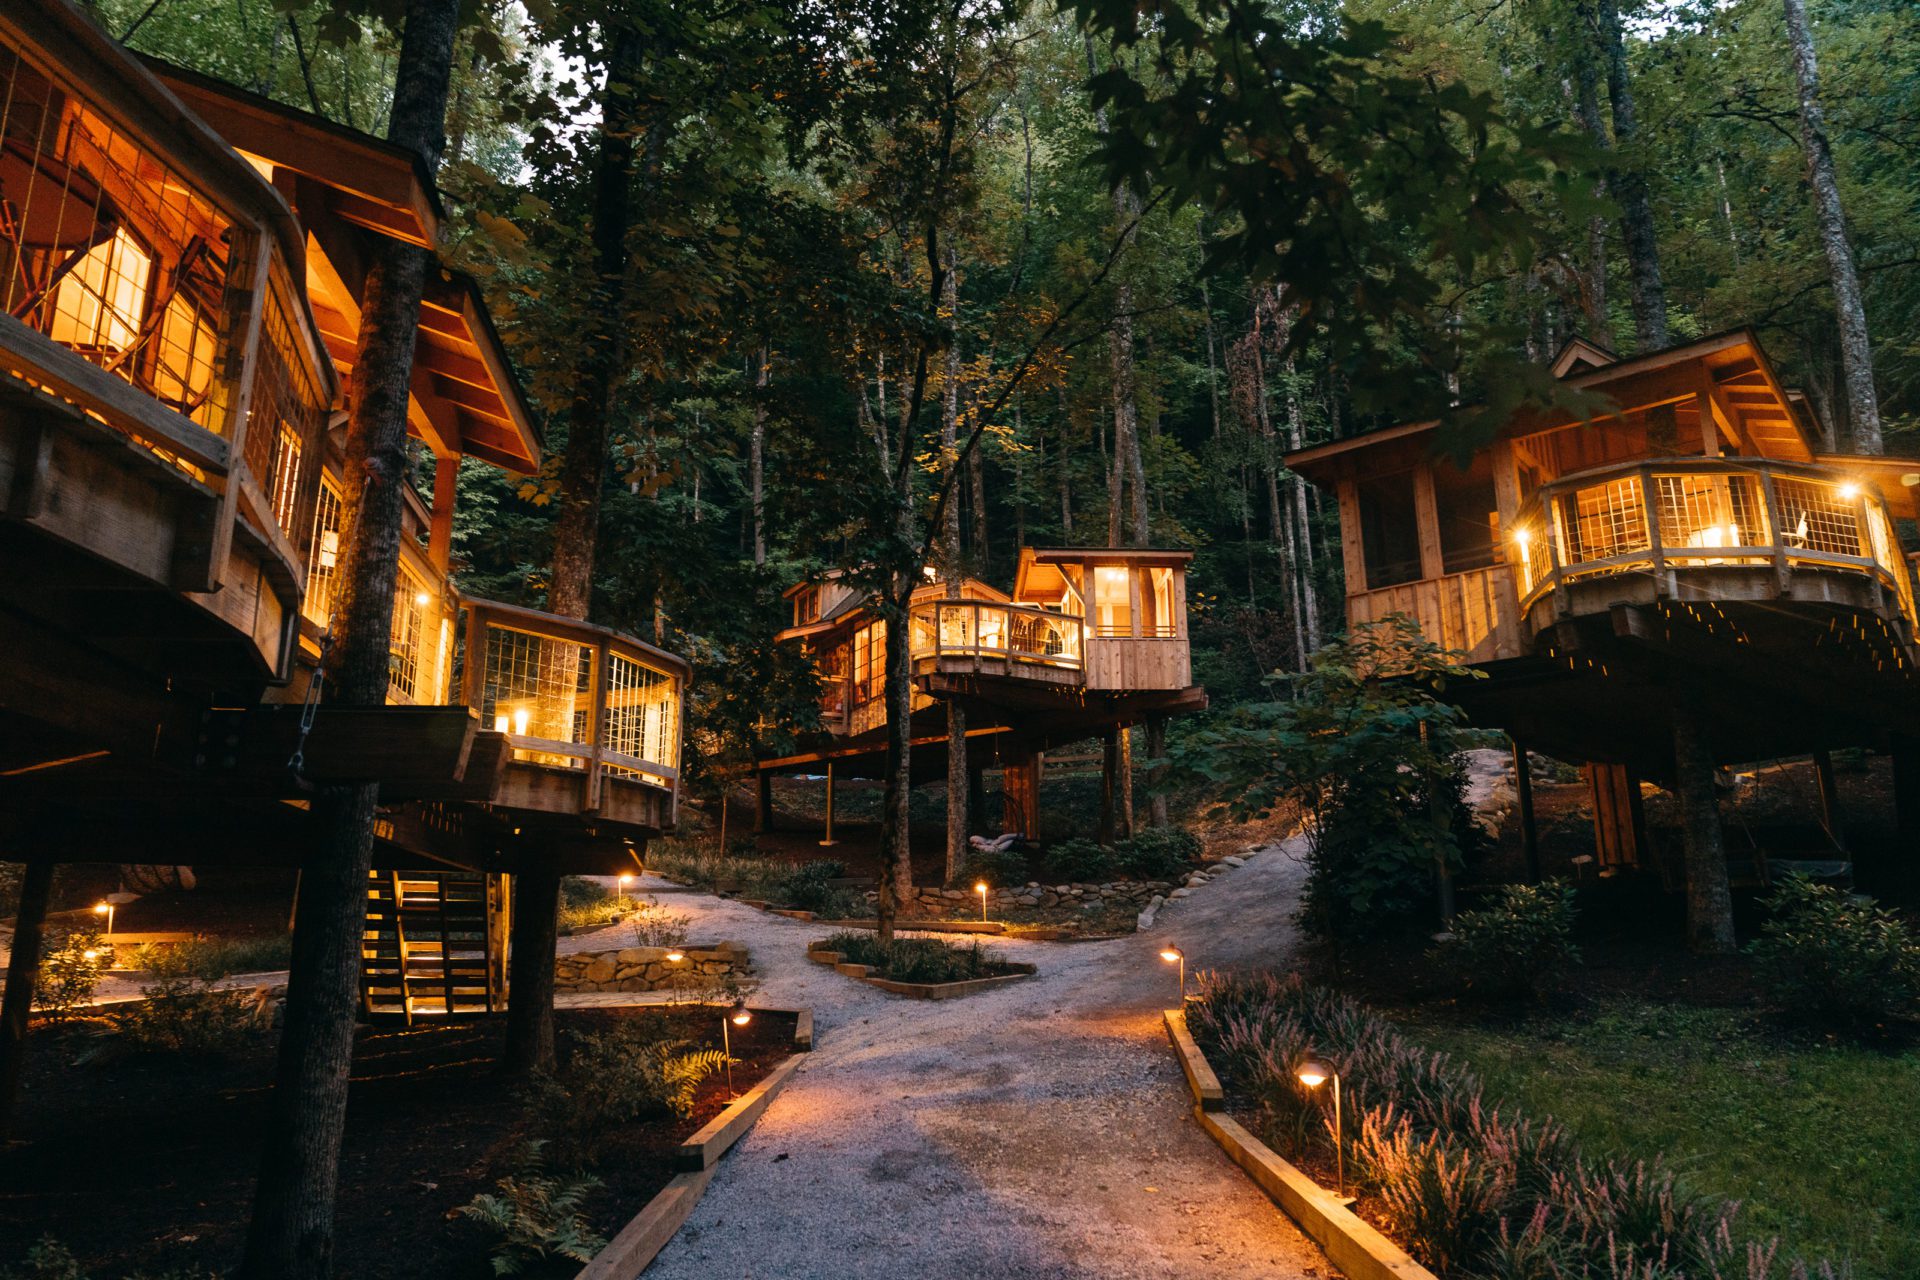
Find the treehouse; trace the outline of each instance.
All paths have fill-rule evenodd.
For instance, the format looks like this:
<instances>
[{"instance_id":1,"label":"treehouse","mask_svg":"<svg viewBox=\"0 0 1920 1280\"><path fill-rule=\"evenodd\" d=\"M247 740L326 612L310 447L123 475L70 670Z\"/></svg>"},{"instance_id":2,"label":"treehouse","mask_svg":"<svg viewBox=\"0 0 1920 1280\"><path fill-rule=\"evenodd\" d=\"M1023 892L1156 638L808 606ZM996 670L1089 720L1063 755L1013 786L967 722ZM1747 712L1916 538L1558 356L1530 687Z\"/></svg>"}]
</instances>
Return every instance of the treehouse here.
<instances>
[{"instance_id":1,"label":"treehouse","mask_svg":"<svg viewBox=\"0 0 1920 1280\"><path fill-rule=\"evenodd\" d=\"M1293 452L1286 465L1338 494L1349 623L1408 614L1429 639L1464 653L1490 677L1450 691L1478 722L1506 729L1519 744L1589 765L1602 864L1634 866L1647 850L1637 779L1674 780L1676 721L1697 729L1714 761L1727 764L1814 752L1831 791L1825 753L1834 746L1878 746L1903 759L1920 705L1915 679L1915 579L1894 525L1914 518L1920 461L1824 453L1803 400L1782 386L1753 334L1739 330L1626 360L1578 340L1559 355L1552 372L1606 406L1591 417L1518 415L1462 462L1443 452L1438 422L1413 423Z\"/></svg>"},{"instance_id":2,"label":"treehouse","mask_svg":"<svg viewBox=\"0 0 1920 1280\"><path fill-rule=\"evenodd\" d=\"M947 738L945 703L957 700L967 711L967 736L988 750L969 754L976 768L990 754L1007 772L1007 830L1038 836L1037 795L1041 751L1096 735L1116 739L1134 724L1205 707L1205 692L1191 683L1185 585L1188 552L1136 549L1022 549L1011 595L976 579L923 585L913 592L907 614L914 775L928 778L945 769ZM843 770L877 774L885 756L887 720L885 696L887 620L870 594L842 573L789 589L793 623L776 640L804 645L821 678L821 731L800 753L759 762L762 814L768 813L770 777L827 766Z\"/></svg>"},{"instance_id":3,"label":"treehouse","mask_svg":"<svg viewBox=\"0 0 1920 1280\"><path fill-rule=\"evenodd\" d=\"M178 69L133 58L62 0L0 12L0 492L0 832L8 856L41 860L299 865L317 849L309 797L326 784L376 781L381 787L368 948L368 1008L408 1013L495 1008L504 997L505 874L537 864L579 871L630 870L643 843L675 823L684 661L607 628L459 594L450 579L457 471L464 457L522 474L540 466L540 436L473 283L436 268L421 307L407 422L432 488L405 490L386 708L330 707L314 683L333 603L348 482L342 451L369 263L381 237L430 248L441 233L438 196L418 160L404 150Z\"/></svg>"}]
</instances>

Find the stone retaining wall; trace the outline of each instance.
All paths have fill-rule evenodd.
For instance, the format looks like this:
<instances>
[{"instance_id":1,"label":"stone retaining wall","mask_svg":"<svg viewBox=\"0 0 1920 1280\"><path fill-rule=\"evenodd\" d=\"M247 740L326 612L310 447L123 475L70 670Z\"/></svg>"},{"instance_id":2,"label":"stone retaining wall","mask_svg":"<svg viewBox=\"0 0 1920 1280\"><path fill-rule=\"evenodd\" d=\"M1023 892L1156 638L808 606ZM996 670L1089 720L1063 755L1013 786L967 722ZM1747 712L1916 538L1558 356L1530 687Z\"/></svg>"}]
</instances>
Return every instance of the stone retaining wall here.
<instances>
[{"instance_id":1,"label":"stone retaining wall","mask_svg":"<svg viewBox=\"0 0 1920 1280\"><path fill-rule=\"evenodd\" d=\"M1164 897L1177 886L1166 881L1118 881L1114 882L1046 885L1033 881L1022 887L990 889L988 896L989 912L995 908L1076 906L1089 907L1102 903L1131 906L1137 910L1157 896ZM966 916L969 908L978 911L980 895L965 889L920 888L908 913L926 916Z\"/></svg>"},{"instance_id":2,"label":"stone retaining wall","mask_svg":"<svg viewBox=\"0 0 1920 1280\"><path fill-rule=\"evenodd\" d=\"M677 984L695 980L711 982L730 976L744 976L752 971L748 948L738 943L724 942L711 946L680 948L681 961L668 961L669 948L638 947L560 955L556 958L555 990L575 992L672 990Z\"/></svg>"}]
</instances>

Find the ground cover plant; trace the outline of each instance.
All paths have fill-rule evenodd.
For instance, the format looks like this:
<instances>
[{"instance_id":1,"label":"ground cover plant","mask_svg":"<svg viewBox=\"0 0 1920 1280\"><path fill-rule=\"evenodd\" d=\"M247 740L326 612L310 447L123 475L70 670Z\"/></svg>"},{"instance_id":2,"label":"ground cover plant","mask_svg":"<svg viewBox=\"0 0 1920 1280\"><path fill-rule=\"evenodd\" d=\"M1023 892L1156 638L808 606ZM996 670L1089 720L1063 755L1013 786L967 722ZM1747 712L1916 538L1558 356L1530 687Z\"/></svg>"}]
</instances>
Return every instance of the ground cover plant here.
<instances>
[{"instance_id":1,"label":"ground cover plant","mask_svg":"<svg viewBox=\"0 0 1920 1280\"><path fill-rule=\"evenodd\" d=\"M1203 849L1200 839L1182 828L1145 828L1133 836L1104 845L1092 839L1078 837L1057 842L1048 849L1043 868L1048 883L1099 883L1123 878L1140 880L1173 879L1196 863Z\"/></svg>"},{"instance_id":2,"label":"ground cover plant","mask_svg":"<svg viewBox=\"0 0 1920 1280\"><path fill-rule=\"evenodd\" d=\"M1366 1212L1415 1256L1449 1280L1566 1280L1587 1276L1657 1280L1774 1280L1836 1273L1830 1265L1799 1263L1735 1204L1698 1191L1654 1148L1634 1146L1620 1156L1540 1111L1505 1102L1453 1058L1423 1048L1350 998L1292 977L1207 975L1188 1017L1194 1034L1262 1135L1284 1153L1318 1164L1332 1148L1331 1097L1301 1085L1295 1072L1309 1056L1326 1059L1341 1074L1347 1102L1348 1168ZM1622 1105L1641 1107L1671 1095L1630 1079L1614 1082ZM1523 1078L1552 1078L1532 1062Z\"/></svg>"},{"instance_id":3,"label":"ground cover plant","mask_svg":"<svg viewBox=\"0 0 1920 1280\"><path fill-rule=\"evenodd\" d=\"M1507 885L1500 888L1491 906L1457 914L1450 925L1451 939L1437 950L1437 958L1459 975L1473 992L1495 995L1530 994L1537 1000L1545 997L1570 967L1579 963L1580 953L1572 938L1576 909L1573 887L1550 882L1542 885Z\"/></svg>"},{"instance_id":4,"label":"ground cover plant","mask_svg":"<svg viewBox=\"0 0 1920 1280\"><path fill-rule=\"evenodd\" d=\"M680 883L712 891L731 892L740 897L827 916L849 916L865 914L868 908L864 896L855 890L827 883L846 874L843 865L830 859L797 862L725 851L704 843L663 841L649 851L649 869Z\"/></svg>"},{"instance_id":5,"label":"ground cover plant","mask_svg":"<svg viewBox=\"0 0 1920 1280\"><path fill-rule=\"evenodd\" d=\"M1003 975L1014 970L978 942L966 943L927 938L896 938L890 942L881 942L876 934L863 931L844 931L832 934L815 948L841 954L844 962L870 966L876 976L894 981L929 984L950 983Z\"/></svg>"},{"instance_id":6,"label":"ground cover plant","mask_svg":"<svg viewBox=\"0 0 1920 1280\"><path fill-rule=\"evenodd\" d=\"M1767 899L1769 918L1751 949L1774 995L1791 1013L1810 1021L1857 1032L1884 1029L1890 1022L1912 1018L1920 1008L1920 942L1902 916L1871 901L1794 875L1784 879Z\"/></svg>"}]
</instances>

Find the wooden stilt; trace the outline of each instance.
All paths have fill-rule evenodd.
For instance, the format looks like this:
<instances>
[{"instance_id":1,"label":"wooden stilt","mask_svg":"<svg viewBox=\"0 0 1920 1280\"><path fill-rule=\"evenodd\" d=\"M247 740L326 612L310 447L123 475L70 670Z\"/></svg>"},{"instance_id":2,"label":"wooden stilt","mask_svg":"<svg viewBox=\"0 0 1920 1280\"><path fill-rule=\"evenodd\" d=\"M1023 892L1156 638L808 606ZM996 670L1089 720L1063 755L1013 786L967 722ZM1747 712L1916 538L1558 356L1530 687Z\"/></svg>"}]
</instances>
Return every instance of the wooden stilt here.
<instances>
[{"instance_id":1,"label":"wooden stilt","mask_svg":"<svg viewBox=\"0 0 1920 1280\"><path fill-rule=\"evenodd\" d=\"M1513 753L1517 803L1524 857L1529 881L1537 884L1542 878L1537 824L1534 807L1532 783L1526 748L1517 740L1513 740Z\"/></svg>"},{"instance_id":2,"label":"wooden stilt","mask_svg":"<svg viewBox=\"0 0 1920 1280\"><path fill-rule=\"evenodd\" d=\"M819 843L821 847L833 848L836 843L833 832L835 792L834 765L829 761L826 766L825 785L825 824L824 837Z\"/></svg>"},{"instance_id":3,"label":"wooden stilt","mask_svg":"<svg viewBox=\"0 0 1920 1280\"><path fill-rule=\"evenodd\" d=\"M1119 740L1117 731L1108 731L1103 737L1101 799L1096 836L1101 844L1110 844L1115 840L1117 793L1118 789L1117 780L1119 756Z\"/></svg>"},{"instance_id":4,"label":"wooden stilt","mask_svg":"<svg viewBox=\"0 0 1920 1280\"><path fill-rule=\"evenodd\" d=\"M1135 821L1132 752L1132 736L1130 728L1121 728L1118 732L1118 751L1117 774L1119 791L1118 836L1122 839L1132 838L1135 828Z\"/></svg>"},{"instance_id":5,"label":"wooden stilt","mask_svg":"<svg viewBox=\"0 0 1920 1280\"><path fill-rule=\"evenodd\" d=\"M1033 840L1039 839L1038 788L1042 762L1039 754L1029 751L1008 753L1005 759L1003 778L1003 830Z\"/></svg>"},{"instance_id":6,"label":"wooden stilt","mask_svg":"<svg viewBox=\"0 0 1920 1280\"><path fill-rule=\"evenodd\" d=\"M45 920L53 876L53 862L37 858L26 864L2 1001L0 1005L0 1142L10 1136L12 1114L24 1061L32 1000L41 956Z\"/></svg>"},{"instance_id":7,"label":"wooden stilt","mask_svg":"<svg viewBox=\"0 0 1920 1280\"><path fill-rule=\"evenodd\" d=\"M1831 754L1827 749L1822 748L1813 752L1823 824L1836 849L1846 853L1848 847L1840 805Z\"/></svg>"},{"instance_id":8,"label":"wooden stilt","mask_svg":"<svg viewBox=\"0 0 1920 1280\"><path fill-rule=\"evenodd\" d=\"M956 698L946 703L948 737L947 754L945 871L944 882L950 885L958 883L969 854L969 810L970 792L965 708Z\"/></svg>"},{"instance_id":9,"label":"wooden stilt","mask_svg":"<svg viewBox=\"0 0 1920 1280\"><path fill-rule=\"evenodd\" d=\"M1149 821L1153 828L1166 828L1169 824L1167 796L1162 788L1165 781L1166 769L1165 765L1149 764L1147 777L1151 793L1150 798ZM1146 750L1150 761L1158 761L1165 757L1167 717L1163 715L1149 716L1146 722Z\"/></svg>"},{"instance_id":10,"label":"wooden stilt","mask_svg":"<svg viewBox=\"0 0 1920 1280\"><path fill-rule=\"evenodd\" d=\"M1730 890L1722 828L1714 786L1714 763L1697 710L1683 697L1672 706L1676 777L1676 792L1683 818L1687 888L1687 938L1690 949L1707 954L1728 954L1735 950L1736 942L1732 923Z\"/></svg>"},{"instance_id":11,"label":"wooden stilt","mask_svg":"<svg viewBox=\"0 0 1920 1280\"><path fill-rule=\"evenodd\" d=\"M757 774L757 803L755 823L755 834L771 832L775 826L772 785L772 773L760 770Z\"/></svg>"}]
</instances>

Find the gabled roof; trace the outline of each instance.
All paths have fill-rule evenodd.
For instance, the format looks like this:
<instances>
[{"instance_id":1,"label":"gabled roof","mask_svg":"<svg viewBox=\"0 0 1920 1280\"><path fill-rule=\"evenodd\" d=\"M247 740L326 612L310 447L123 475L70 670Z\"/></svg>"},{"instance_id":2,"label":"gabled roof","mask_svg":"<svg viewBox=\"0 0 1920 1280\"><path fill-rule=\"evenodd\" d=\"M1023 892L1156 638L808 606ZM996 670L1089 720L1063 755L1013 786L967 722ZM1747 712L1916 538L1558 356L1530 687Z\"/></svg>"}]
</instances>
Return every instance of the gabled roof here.
<instances>
[{"instance_id":1,"label":"gabled roof","mask_svg":"<svg viewBox=\"0 0 1920 1280\"><path fill-rule=\"evenodd\" d=\"M1607 396L1621 414L1706 393L1721 431L1744 453L1793 461L1812 461L1815 442L1751 329L1741 329L1602 364L1593 363L1612 354L1584 340L1568 344L1555 360L1556 375L1568 385ZM1432 434L1441 423L1433 419L1398 425L1295 451L1285 456L1285 465L1315 481L1330 479L1371 449ZM1508 438L1575 424L1567 415L1518 414L1496 430L1496 437Z\"/></svg>"},{"instance_id":2,"label":"gabled roof","mask_svg":"<svg viewBox=\"0 0 1920 1280\"><path fill-rule=\"evenodd\" d=\"M145 63L181 100L278 185L296 192L307 231L309 301L334 363L349 374L355 361L366 263L352 236L325 224L330 221L432 250L444 219L440 198L420 156L407 149L152 57ZM430 277L420 311L409 426L438 453L471 455L520 474L538 470L542 444L537 423L474 281L444 268Z\"/></svg>"}]
</instances>

